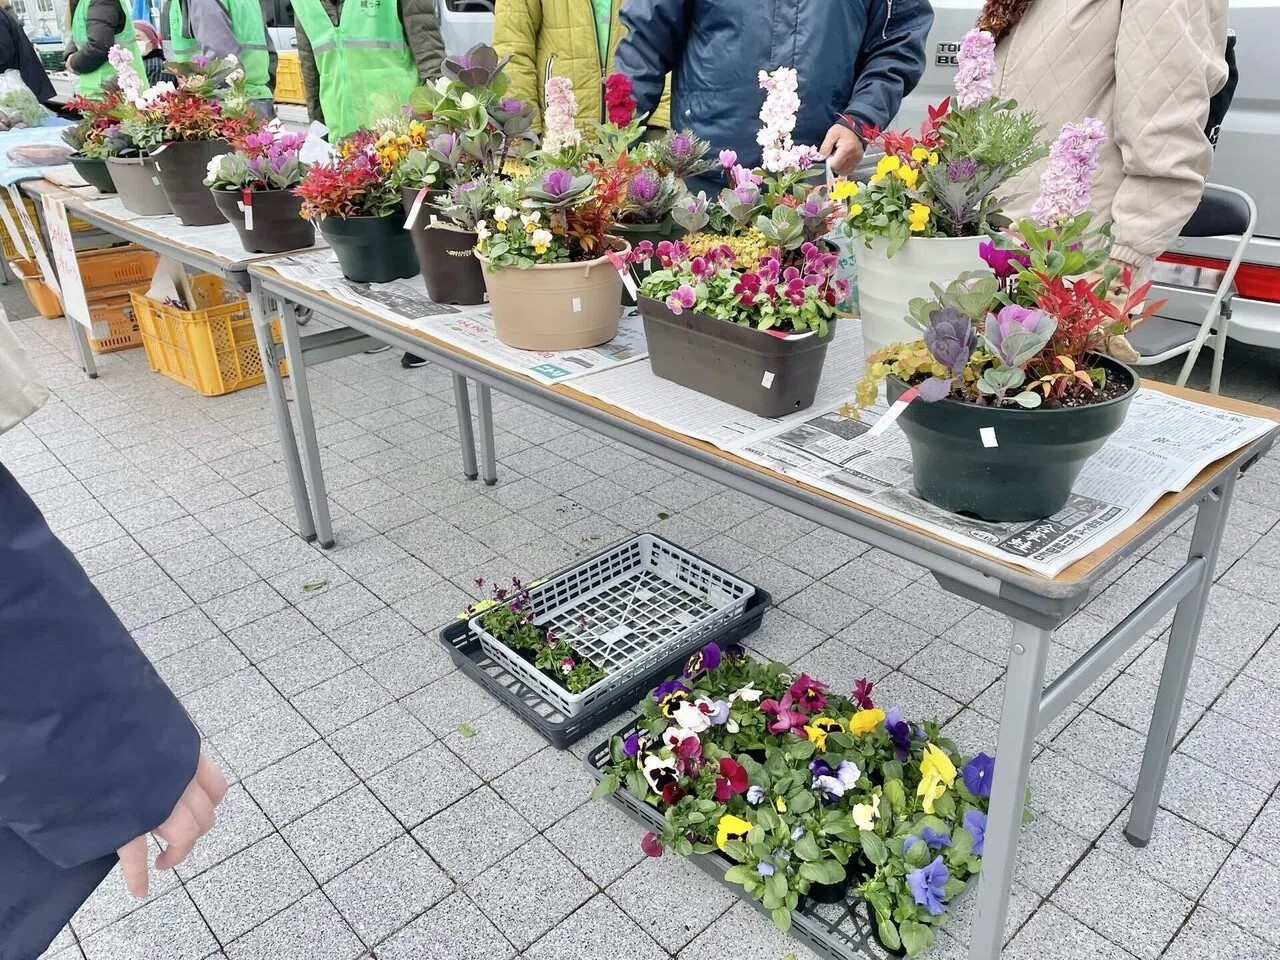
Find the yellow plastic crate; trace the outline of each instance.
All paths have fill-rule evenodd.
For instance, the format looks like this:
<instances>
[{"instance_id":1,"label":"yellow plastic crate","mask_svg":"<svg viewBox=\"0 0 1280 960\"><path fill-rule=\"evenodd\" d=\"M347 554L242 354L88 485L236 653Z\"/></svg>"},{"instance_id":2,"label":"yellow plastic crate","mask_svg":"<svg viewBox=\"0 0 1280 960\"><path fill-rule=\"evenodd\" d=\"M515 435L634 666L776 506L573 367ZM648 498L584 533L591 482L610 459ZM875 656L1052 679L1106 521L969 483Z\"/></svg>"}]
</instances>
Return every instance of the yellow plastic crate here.
<instances>
[{"instance_id":1,"label":"yellow plastic crate","mask_svg":"<svg viewBox=\"0 0 1280 960\"><path fill-rule=\"evenodd\" d=\"M247 300L225 288L219 277L206 274L189 278L197 309L186 310L150 299L143 293L136 292L131 295L148 361L152 369L207 396L218 396L263 383L265 379ZM273 323L273 340L280 342L279 327Z\"/></svg>"},{"instance_id":2,"label":"yellow plastic crate","mask_svg":"<svg viewBox=\"0 0 1280 960\"><path fill-rule=\"evenodd\" d=\"M276 103L280 103L306 105L305 91L298 54L293 52L283 52L278 55L274 97Z\"/></svg>"},{"instance_id":3,"label":"yellow plastic crate","mask_svg":"<svg viewBox=\"0 0 1280 960\"><path fill-rule=\"evenodd\" d=\"M0 251L6 260L12 260L22 255L2 219L0 219ZM6 192L0 192L0 196L18 228L23 229L11 196ZM93 229L92 225L74 216L69 214L68 223L72 232L85 232ZM24 197L24 204L34 224L39 224L36 204L29 197ZM30 247L24 236L24 246Z\"/></svg>"}]
</instances>

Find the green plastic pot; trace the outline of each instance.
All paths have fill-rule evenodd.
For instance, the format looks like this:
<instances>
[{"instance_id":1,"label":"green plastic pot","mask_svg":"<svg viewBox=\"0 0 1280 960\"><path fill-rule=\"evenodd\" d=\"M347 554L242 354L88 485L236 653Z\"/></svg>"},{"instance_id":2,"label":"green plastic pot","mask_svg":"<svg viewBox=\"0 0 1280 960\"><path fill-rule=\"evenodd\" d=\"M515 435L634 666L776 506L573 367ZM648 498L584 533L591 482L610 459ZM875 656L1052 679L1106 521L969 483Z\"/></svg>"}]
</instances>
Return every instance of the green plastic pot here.
<instances>
[{"instance_id":1,"label":"green plastic pot","mask_svg":"<svg viewBox=\"0 0 1280 960\"><path fill-rule=\"evenodd\" d=\"M401 209L381 218L371 216L342 218L328 217L319 222L321 232L336 255L344 275L353 282L382 283L414 277L420 272L409 232L404 229L406 217Z\"/></svg>"},{"instance_id":2,"label":"green plastic pot","mask_svg":"<svg viewBox=\"0 0 1280 960\"><path fill-rule=\"evenodd\" d=\"M1033 521L1053 516L1067 504L1074 483L1086 462L1123 423L1140 381L1132 369L1108 357L1095 360L1107 370L1108 377L1119 377L1131 384L1127 392L1110 400L1085 406L1055 409L981 406L952 399L929 403L917 399L908 405L898 421L911 446L915 487L922 498L948 511L992 522ZM893 377L885 382L890 402L896 401L908 387Z\"/></svg>"},{"instance_id":3,"label":"green plastic pot","mask_svg":"<svg viewBox=\"0 0 1280 960\"><path fill-rule=\"evenodd\" d=\"M84 180L103 194L116 194L116 188L105 159L86 157L79 154L73 154L68 158L71 165Z\"/></svg>"}]
</instances>

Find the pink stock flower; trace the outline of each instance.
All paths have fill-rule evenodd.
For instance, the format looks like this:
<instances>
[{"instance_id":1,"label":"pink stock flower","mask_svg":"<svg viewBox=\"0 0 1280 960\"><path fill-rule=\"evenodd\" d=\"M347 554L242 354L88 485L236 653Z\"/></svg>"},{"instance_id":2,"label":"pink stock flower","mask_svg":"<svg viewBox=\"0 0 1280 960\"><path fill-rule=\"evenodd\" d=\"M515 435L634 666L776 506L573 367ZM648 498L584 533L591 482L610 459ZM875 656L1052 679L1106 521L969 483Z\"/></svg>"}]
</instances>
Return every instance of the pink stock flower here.
<instances>
[{"instance_id":1,"label":"pink stock flower","mask_svg":"<svg viewBox=\"0 0 1280 960\"><path fill-rule=\"evenodd\" d=\"M543 149L549 153L556 153L579 144L581 137L575 125L577 110L577 104L570 78L557 76L547 80L545 92L546 102L544 117Z\"/></svg>"},{"instance_id":2,"label":"pink stock flower","mask_svg":"<svg viewBox=\"0 0 1280 960\"><path fill-rule=\"evenodd\" d=\"M1098 166L1098 155L1101 147L1107 140L1103 123L1095 118L1086 118L1081 124L1065 123L1052 147L1048 161L1040 180L1040 193L1030 210L1031 217L1039 226L1054 226L1087 210L1090 202L1092 178Z\"/></svg>"},{"instance_id":3,"label":"pink stock flower","mask_svg":"<svg viewBox=\"0 0 1280 960\"><path fill-rule=\"evenodd\" d=\"M995 71L995 41L990 33L973 28L963 37L958 56L958 68L955 82L958 105L962 108L973 108L990 99L993 92L992 81Z\"/></svg>"}]
</instances>

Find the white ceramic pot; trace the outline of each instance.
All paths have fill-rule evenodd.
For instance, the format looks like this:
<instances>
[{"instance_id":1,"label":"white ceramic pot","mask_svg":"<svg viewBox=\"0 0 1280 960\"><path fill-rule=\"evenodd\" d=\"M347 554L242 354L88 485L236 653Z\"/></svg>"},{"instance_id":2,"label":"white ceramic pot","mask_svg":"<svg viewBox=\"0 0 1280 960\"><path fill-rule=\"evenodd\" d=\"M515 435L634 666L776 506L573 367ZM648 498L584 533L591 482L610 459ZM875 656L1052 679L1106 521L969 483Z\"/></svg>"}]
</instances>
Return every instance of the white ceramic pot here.
<instances>
[{"instance_id":1,"label":"white ceramic pot","mask_svg":"<svg viewBox=\"0 0 1280 960\"><path fill-rule=\"evenodd\" d=\"M858 300L865 357L894 342L910 342L921 338L921 331L910 322L908 304L916 297L932 297L931 282L944 286L963 272L983 269L985 265L977 250L986 237L940 238L911 237L890 259L885 256L887 240L875 237L869 249L860 236L855 236L851 246L857 261Z\"/></svg>"}]
</instances>

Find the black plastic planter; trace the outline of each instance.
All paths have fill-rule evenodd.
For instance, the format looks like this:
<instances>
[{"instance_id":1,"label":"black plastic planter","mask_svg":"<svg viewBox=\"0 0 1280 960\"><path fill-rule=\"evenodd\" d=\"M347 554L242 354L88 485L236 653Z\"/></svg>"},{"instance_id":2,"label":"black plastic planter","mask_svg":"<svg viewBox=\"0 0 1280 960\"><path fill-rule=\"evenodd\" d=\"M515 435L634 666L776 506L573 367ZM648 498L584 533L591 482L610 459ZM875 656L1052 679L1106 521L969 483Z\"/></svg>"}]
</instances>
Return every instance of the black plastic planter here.
<instances>
[{"instance_id":1,"label":"black plastic planter","mask_svg":"<svg viewBox=\"0 0 1280 960\"><path fill-rule=\"evenodd\" d=\"M353 282L380 283L417 276L419 269L412 242L405 228L405 214L401 210L387 216L377 217L324 218L320 223L320 230L335 253L345 276Z\"/></svg>"},{"instance_id":2,"label":"black plastic planter","mask_svg":"<svg viewBox=\"0 0 1280 960\"><path fill-rule=\"evenodd\" d=\"M414 224L408 231L429 296L436 304L477 305L486 301L486 289L482 266L474 255L476 233L446 226L431 226L432 203L445 195L442 191L428 191ZM403 209L408 217L419 191L409 187L402 187Z\"/></svg>"},{"instance_id":3,"label":"black plastic planter","mask_svg":"<svg viewBox=\"0 0 1280 960\"><path fill-rule=\"evenodd\" d=\"M979 406L951 399L930 403L917 400L910 403L898 420L911 446L915 487L922 498L948 511L994 522L1032 521L1053 516L1067 503L1071 488L1088 458L1098 451L1123 422L1140 381L1132 369L1107 357L1097 361L1107 369L1108 376L1132 384L1125 393L1112 399L1079 407L1048 409L999 408ZM886 382L890 402L896 400L907 388L902 382L892 378Z\"/></svg>"},{"instance_id":4,"label":"black plastic planter","mask_svg":"<svg viewBox=\"0 0 1280 960\"><path fill-rule=\"evenodd\" d=\"M847 875L843 880L832 884L811 883L807 895L810 900L822 904L832 904L844 902L847 898L850 885Z\"/></svg>"},{"instance_id":5,"label":"black plastic planter","mask_svg":"<svg viewBox=\"0 0 1280 960\"><path fill-rule=\"evenodd\" d=\"M79 154L73 154L68 158L70 163L79 175L89 184L97 189L101 194L113 194L117 192L115 185L105 159L85 157Z\"/></svg>"},{"instance_id":6,"label":"black plastic planter","mask_svg":"<svg viewBox=\"0 0 1280 960\"><path fill-rule=\"evenodd\" d=\"M171 214L172 209L160 184L154 161L149 157L113 157L108 159L107 164L121 201L125 208L141 216L161 216Z\"/></svg>"},{"instance_id":7,"label":"black plastic planter","mask_svg":"<svg viewBox=\"0 0 1280 960\"><path fill-rule=\"evenodd\" d=\"M759 330L693 312L674 314L661 301L641 296L638 304L644 323L652 370L656 375L764 417L775 418L810 407L814 401L828 346L836 331L837 321L829 320L826 334L784 339Z\"/></svg>"},{"instance_id":8,"label":"black plastic planter","mask_svg":"<svg viewBox=\"0 0 1280 960\"><path fill-rule=\"evenodd\" d=\"M207 141L177 141L164 144L154 155L161 186L174 214L187 226L215 225L227 222L204 182L209 163L213 158L231 152L231 145L225 140Z\"/></svg>"},{"instance_id":9,"label":"black plastic planter","mask_svg":"<svg viewBox=\"0 0 1280 960\"><path fill-rule=\"evenodd\" d=\"M243 190L212 190L214 200L223 215L236 229L247 253L279 253L307 248L315 245L315 229L313 224L301 217L301 199L288 190L253 191L250 198L253 214L252 229L249 229L245 213L242 208Z\"/></svg>"}]
</instances>

